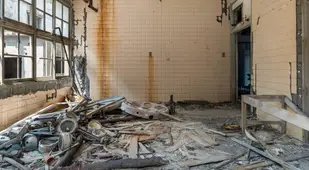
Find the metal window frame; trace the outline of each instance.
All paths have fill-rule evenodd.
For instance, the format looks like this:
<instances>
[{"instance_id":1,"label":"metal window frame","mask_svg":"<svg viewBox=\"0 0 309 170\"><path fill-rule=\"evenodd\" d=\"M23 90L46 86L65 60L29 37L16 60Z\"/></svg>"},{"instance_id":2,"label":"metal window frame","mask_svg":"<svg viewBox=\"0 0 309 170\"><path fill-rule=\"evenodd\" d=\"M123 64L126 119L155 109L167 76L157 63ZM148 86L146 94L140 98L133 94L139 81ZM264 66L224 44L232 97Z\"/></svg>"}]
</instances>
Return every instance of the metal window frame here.
<instances>
[{"instance_id":1,"label":"metal window frame","mask_svg":"<svg viewBox=\"0 0 309 170\"><path fill-rule=\"evenodd\" d=\"M33 68L34 63L33 60L33 46L32 48L32 54L28 56L22 55L20 53L20 46L21 42L20 38L20 34L23 34L27 36L31 37L31 42L33 42L33 36L31 35L18 32L10 30L11 29L2 29L3 44L3 48L2 52L3 60L4 61L5 56L11 56L16 58L17 60L17 78L4 79L6 78L4 76L3 78L3 82L15 81L23 79L28 80L34 80L33 77L34 77ZM5 44L4 46L5 41L5 37L4 33L5 31L9 31L12 32L17 33L17 42L18 54L8 54L4 52ZM20 62L19 64L21 58L31 58L32 60L32 77L30 78L21 78L20 75L20 67L21 69ZM4 73L5 66L4 64L3 71ZM31 44L33 45L33 43Z\"/></svg>"},{"instance_id":2,"label":"metal window frame","mask_svg":"<svg viewBox=\"0 0 309 170\"><path fill-rule=\"evenodd\" d=\"M55 54L53 57L53 76L46 79L46 77L42 78L36 76L36 42L37 38L53 42L54 52L56 47L56 42L61 42L62 38L61 36L55 34L56 5L56 1L57 1L68 8L69 16L68 15L69 21L67 22L62 20L62 26L64 21L67 23L69 28L68 37L63 37L66 46L68 44L69 54L71 53L72 43L71 35L72 21L71 22L72 16L72 2L69 0L53 0L53 10L51 15L45 12L46 9L45 0L44 1L44 11L36 7L36 2L39 0L32 0L31 9L32 7L32 20L30 25L19 21L20 13L20 1L26 2L23 0L18 0L18 21L4 17L5 13L5 9L4 0L0 0L1 9L0 12L0 45L0 84L11 84L9 83L28 81L54 80L58 78L68 77L71 76L71 72L69 75L62 75L56 76L55 69L56 65L55 64ZM32 38L32 64L33 78L29 79L8 80L8 79L4 80L4 64L3 60L4 56L4 36L3 34L4 30L8 30L22 34L30 35ZM36 27L37 17L36 19L37 10L43 12L44 16L44 22L43 24L44 30L39 29ZM45 31L46 27L45 23L46 23L45 15L52 16L53 28L52 33ZM25 3L29 4L28 2Z\"/></svg>"},{"instance_id":3,"label":"metal window frame","mask_svg":"<svg viewBox=\"0 0 309 170\"><path fill-rule=\"evenodd\" d=\"M56 55L56 51L55 53L55 68L56 66L56 61L60 61L61 61L61 62L63 65L63 67L61 67L61 73L55 73L55 74L57 78L64 77L68 76L69 75L65 75L65 69L64 71L65 62L69 62L65 57L65 53L61 42L56 42L55 45L56 43L55 48L55 50L58 50L57 49L56 45L59 44L60 44L61 52L61 57ZM70 54L69 50L70 48L69 44L66 44L64 45L68 47L68 54L70 57L69 53ZM57 60L56 57L59 57L62 58ZM69 74L70 76L70 72L69 70Z\"/></svg>"},{"instance_id":4,"label":"metal window frame","mask_svg":"<svg viewBox=\"0 0 309 170\"><path fill-rule=\"evenodd\" d=\"M54 53L51 59L49 58L41 58L39 59L48 60L52 62L51 70L52 68L51 72L51 76L49 76L37 77L37 80L46 80L55 79L55 67L53 67L55 64L55 43L52 41L42 38L37 38L37 40L39 39L44 41L47 42L51 42L53 46L53 49L52 49ZM36 46L37 48L37 43Z\"/></svg>"}]
</instances>

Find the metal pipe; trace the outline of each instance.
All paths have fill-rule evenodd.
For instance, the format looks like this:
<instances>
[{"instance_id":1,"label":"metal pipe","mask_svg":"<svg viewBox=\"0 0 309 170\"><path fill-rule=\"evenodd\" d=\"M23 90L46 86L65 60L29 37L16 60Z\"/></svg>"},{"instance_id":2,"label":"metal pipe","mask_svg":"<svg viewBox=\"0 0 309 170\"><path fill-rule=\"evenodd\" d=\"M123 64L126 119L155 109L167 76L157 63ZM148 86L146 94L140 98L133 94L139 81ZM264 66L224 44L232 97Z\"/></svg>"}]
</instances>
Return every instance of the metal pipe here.
<instances>
[{"instance_id":1,"label":"metal pipe","mask_svg":"<svg viewBox=\"0 0 309 170\"><path fill-rule=\"evenodd\" d=\"M16 161L12 159L7 157L3 157L3 160L7 162L21 170L28 170L30 169L22 165Z\"/></svg>"}]
</instances>

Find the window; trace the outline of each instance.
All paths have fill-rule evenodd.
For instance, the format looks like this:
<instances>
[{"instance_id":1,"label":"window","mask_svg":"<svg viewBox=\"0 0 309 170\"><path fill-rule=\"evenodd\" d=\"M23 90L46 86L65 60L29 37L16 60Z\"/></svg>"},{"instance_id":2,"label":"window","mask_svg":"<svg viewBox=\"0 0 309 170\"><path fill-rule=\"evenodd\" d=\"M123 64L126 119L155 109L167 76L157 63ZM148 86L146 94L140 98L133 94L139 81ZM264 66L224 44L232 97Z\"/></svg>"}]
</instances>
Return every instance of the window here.
<instances>
[{"instance_id":1,"label":"window","mask_svg":"<svg viewBox=\"0 0 309 170\"><path fill-rule=\"evenodd\" d=\"M4 12L5 10L4 15L5 17L14 20L19 21L26 24L32 25L32 0L4 0L4 7L5 5Z\"/></svg>"},{"instance_id":2,"label":"window","mask_svg":"<svg viewBox=\"0 0 309 170\"><path fill-rule=\"evenodd\" d=\"M68 62L66 58L64 50L62 44L58 43L56 43L56 60L55 58L56 65L55 63L56 75L59 76L68 76L69 74L69 67ZM65 48L68 55L68 45L65 45Z\"/></svg>"},{"instance_id":3,"label":"window","mask_svg":"<svg viewBox=\"0 0 309 170\"><path fill-rule=\"evenodd\" d=\"M52 65L53 67L54 50L53 43L50 41L39 39L37 39L36 50L36 67L37 77L51 77L53 72Z\"/></svg>"},{"instance_id":4,"label":"window","mask_svg":"<svg viewBox=\"0 0 309 170\"><path fill-rule=\"evenodd\" d=\"M69 45L72 40L68 38L69 36L70 11L71 11L70 1L66 0L0 0L0 7L2 12L0 12L0 70L0 84L27 80L31 79L48 80L70 75L69 63L65 54L65 51L69 52ZM55 27L59 27L62 33L65 46L63 48L62 43L56 43L59 39L60 31L54 29Z\"/></svg>"},{"instance_id":5,"label":"window","mask_svg":"<svg viewBox=\"0 0 309 170\"><path fill-rule=\"evenodd\" d=\"M36 3L36 27L39 29L44 30L48 32L53 33L53 0L38 0Z\"/></svg>"},{"instance_id":6,"label":"window","mask_svg":"<svg viewBox=\"0 0 309 170\"><path fill-rule=\"evenodd\" d=\"M4 79L19 79L32 78L33 76L33 71L32 46L32 37L28 35L18 33L6 30L4 32Z\"/></svg>"},{"instance_id":7,"label":"window","mask_svg":"<svg viewBox=\"0 0 309 170\"><path fill-rule=\"evenodd\" d=\"M68 37L69 35L69 8L61 4L60 2L56 1L56 21L55 26L60 28L62 32L63 36ZM56 34L59 35L60 35L59 30L56 30Z\"/></svg>"}]
</instances>

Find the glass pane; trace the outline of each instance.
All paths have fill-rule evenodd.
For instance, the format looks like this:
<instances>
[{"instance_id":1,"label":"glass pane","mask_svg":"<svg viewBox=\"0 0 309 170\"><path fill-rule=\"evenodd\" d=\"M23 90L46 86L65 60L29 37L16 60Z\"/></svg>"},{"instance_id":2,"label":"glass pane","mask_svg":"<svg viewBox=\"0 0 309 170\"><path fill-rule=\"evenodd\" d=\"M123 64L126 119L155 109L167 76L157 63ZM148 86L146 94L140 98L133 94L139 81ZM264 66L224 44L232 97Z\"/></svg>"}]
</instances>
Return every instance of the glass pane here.
<instances>
[{"instance_id":1,"label":"glass pane","mask_svg":"<svg viewBox=\"0 0 309 170\"><path fill-rule=\"evenodd\" d=\"M20 53L18 54L25 56L32 56L32 37L27 35L21 34L20 35Z\"/></svg>"},{"instance_id":2,"label":"glass pane","mask_svg":"<svg viewBox=\"0 0 309 170\"><path fill-rule=\"evenodd\" d=\"M60 18L61 20L62 18L62 4L57 1L56 4L56 17Z\"/></svg>"},{"instance_id":3,"label":"glass pane","mask_svg":"<svg viewBox=\"0 0 309 170\"><path fill-rule=\"evenodd\" d=\"M18 55L18 34L15 32L8 31L4 31L4 52L5 54L9 54Z\"/></svg>"},{"instance_id":4,"label":"glass pane","mask_svg":"<svg viewBox=\"0 0 309 170\"><path fill-rule=\"evenodd\" d=\"M24 0L24 1L29 3L32 4L32 0ZM37 0L39 1L41 0Z\"/></svg>"},{"instance_id":5,"label":"glass pane","mask_svg":"<svg viewBox=\"0 0 309 170\"><path fill-rule=\"evenodd\" d=\"M61 60L62 57L62 53L63 49L62 51L62 45L60 43L56 43L56 55L58 58L59 56Z\"/></svg>"},{"instance_id":6,"label":"glass pane","mask_svg":"<svg viewBox=\"0 0 309 170\"><path fill-rule=\"evenodd\" d=\"M45 0L45 12L46 12L52 15L53 9L53 4L52 6L53 0Z\"/></svg>"},{"instance_id":7,"label":"glass pane","mask_svg":"<svg viewBox=\"0 0 309 170\"><path fill-rule=\"evenodd\" d=\"M65 6L63 6L63 20L68 22L69 20L69 9Z\"/></svg>"},{"instance_id":8,"label":"glass pane","mask_svg":"<svg viewBox=\"0 0 309 170\"><path fill-rule=\"evenodd\" d=\"M31 5L29 5L26 3L22 1L20 1L20 22L27 24L30 24L31 26L32 22L32 10Z\"/></svg>"},{"instance_id":9,"label":"glass pane","mask_svg":"<svg viewBox=\"0 0 309 170\"><path fill-rule=\"evenodd\" d=\"M42 10L43 12L44 10L44 0L37 0L36 2L36 6L37 8Z\"/></svg>"},{"instance_id":10,"label":"glass pane","mask_svg":"<svg viewBox=\"0 0 309 170\"><path fill-rule=\"evenodd\" d=\"M53 32L53 26L52 17L48 15L45 15L45 28L46 26L45 31L47 31L51 33Z\"/></svg>"},{"instance_id":11,"label":"glass pane","mask_svg":"<svg viewBox=\"0 0 309 170\"><path fill-rule=\"evenodd\" d=\"M54 52L54 50L52 42L40 39L37 39L37 47L36 45L37 53L37 58L36 62L37 70L37 77L43 77L52 76L52 59Z\"/></svg>"},{"instance_id":12,"label":"glass pane","mask_svg":"<svg viewBox=\"0 0 309 170\"><path fill-rule=\"evenodd\" d=\"M33 69L32 64L32 58L24 57L23 56L20 60L20 78L32 78L32 67Z\"/></svg>"},{"instance_id":13,"label":"glass pane","mask_svg":"<svg viewBox=\"0 0 309 170\"><path fill-rule=\"evenodd\" d=\"M64 65L64 75L67 76L69 75L70 71L68 61L63 61L65 62Z\"/></svg>"},{"instance_id":14,"label":"glass pane","mask_svg":"<svg viewBox=\"0 0 309 170\"><path fill-rule=\"evenodd\" d=\"M17 66L18 68L17 62L17 58L15 57L4 56L4 79L8 79L17 78Z\"/></svg>"},{"instance_id":15,"label":"glass pane","mask_svg":"<svg viewBox=\"0 0 309 170\"><path fill-rule=\"evenodd\" d=\"M63 34L63 32L61 24L62 21L58 19L56 19L56 23L55 27L57 28L58 26L61 30ZM55 33L58 35L60 35L59 29L55 29Z\"/></svg>"},{"instance_id":16,"label":"glass pane","mask_svg":"<svg viewBox=\"0 0 309 170\"><path fill-rule=\"evenodd\" d=\"M18 0L5 0L5 9L4 7L5 11L5 17L15 20L18 20Z\"/></svg>"},{"instance_id":17,"label":"glass pane","mask_svg":"<svg viewBox=\"0 0 309 170\"><path fill-rule=\"evenodd\" d=\"M64 37L68 37L69 35L69 31L68 24L64 22L63 23L63 35Z\"/></svg>"},{"instance_id":18,"label":"glass pane","mask_svg":"<svg viewBox=\"0 0 309 170\"><path fill-rule=\"evenodd\" d=\"M44 30L44 13L38 10L37 9L36 18L36 27L39 29Z\"/></svg>"},{"instance_id":19,"label":"glass pane","mask_svg":"<svg viewBox=\"0 0 309 170\"><path fill-rule=\"evenodd\" d=\"M56 70L56 74L62 74L63 72L62 71L63 65L63 61L58 59L60 59L60 57L56 57L56 67L55 65Z\"/></svg>"},{"instance_id":20,"label":"glass pane","mask_svg":"<svg viewBox=\"0 0 309 170\"><path fill-rule=\"evenodd\" d=\"M49 41L46 41L46 48L45 46L46 52L46 57L49 59L53 59L54 54L54 50L53 43Z\"/></svg>"}]
</instances>

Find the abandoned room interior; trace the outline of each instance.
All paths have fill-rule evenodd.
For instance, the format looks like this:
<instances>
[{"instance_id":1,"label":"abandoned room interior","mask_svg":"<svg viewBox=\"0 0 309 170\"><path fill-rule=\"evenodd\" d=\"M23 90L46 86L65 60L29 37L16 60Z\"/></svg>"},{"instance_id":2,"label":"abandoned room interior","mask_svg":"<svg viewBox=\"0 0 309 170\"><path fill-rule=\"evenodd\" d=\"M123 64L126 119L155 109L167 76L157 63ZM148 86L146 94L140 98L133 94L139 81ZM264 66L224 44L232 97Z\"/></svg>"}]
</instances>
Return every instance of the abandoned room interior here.
<instances>
[{"instance_id":1,"label":"abandoned room interior","mask_svg":"<svg viewBox=\"0 0 309 170\"><path fill-rule=\"evenodd\" d=\"M63 170L88 169L157 169L164 170L181 169L205 170L222 169L241 170L256 169L279 170L283 169L300 170L309 169L309 46L309 0L92 0L0 0L0 169L34 170L39 169Z\"/></svg>"}]
</instances>

